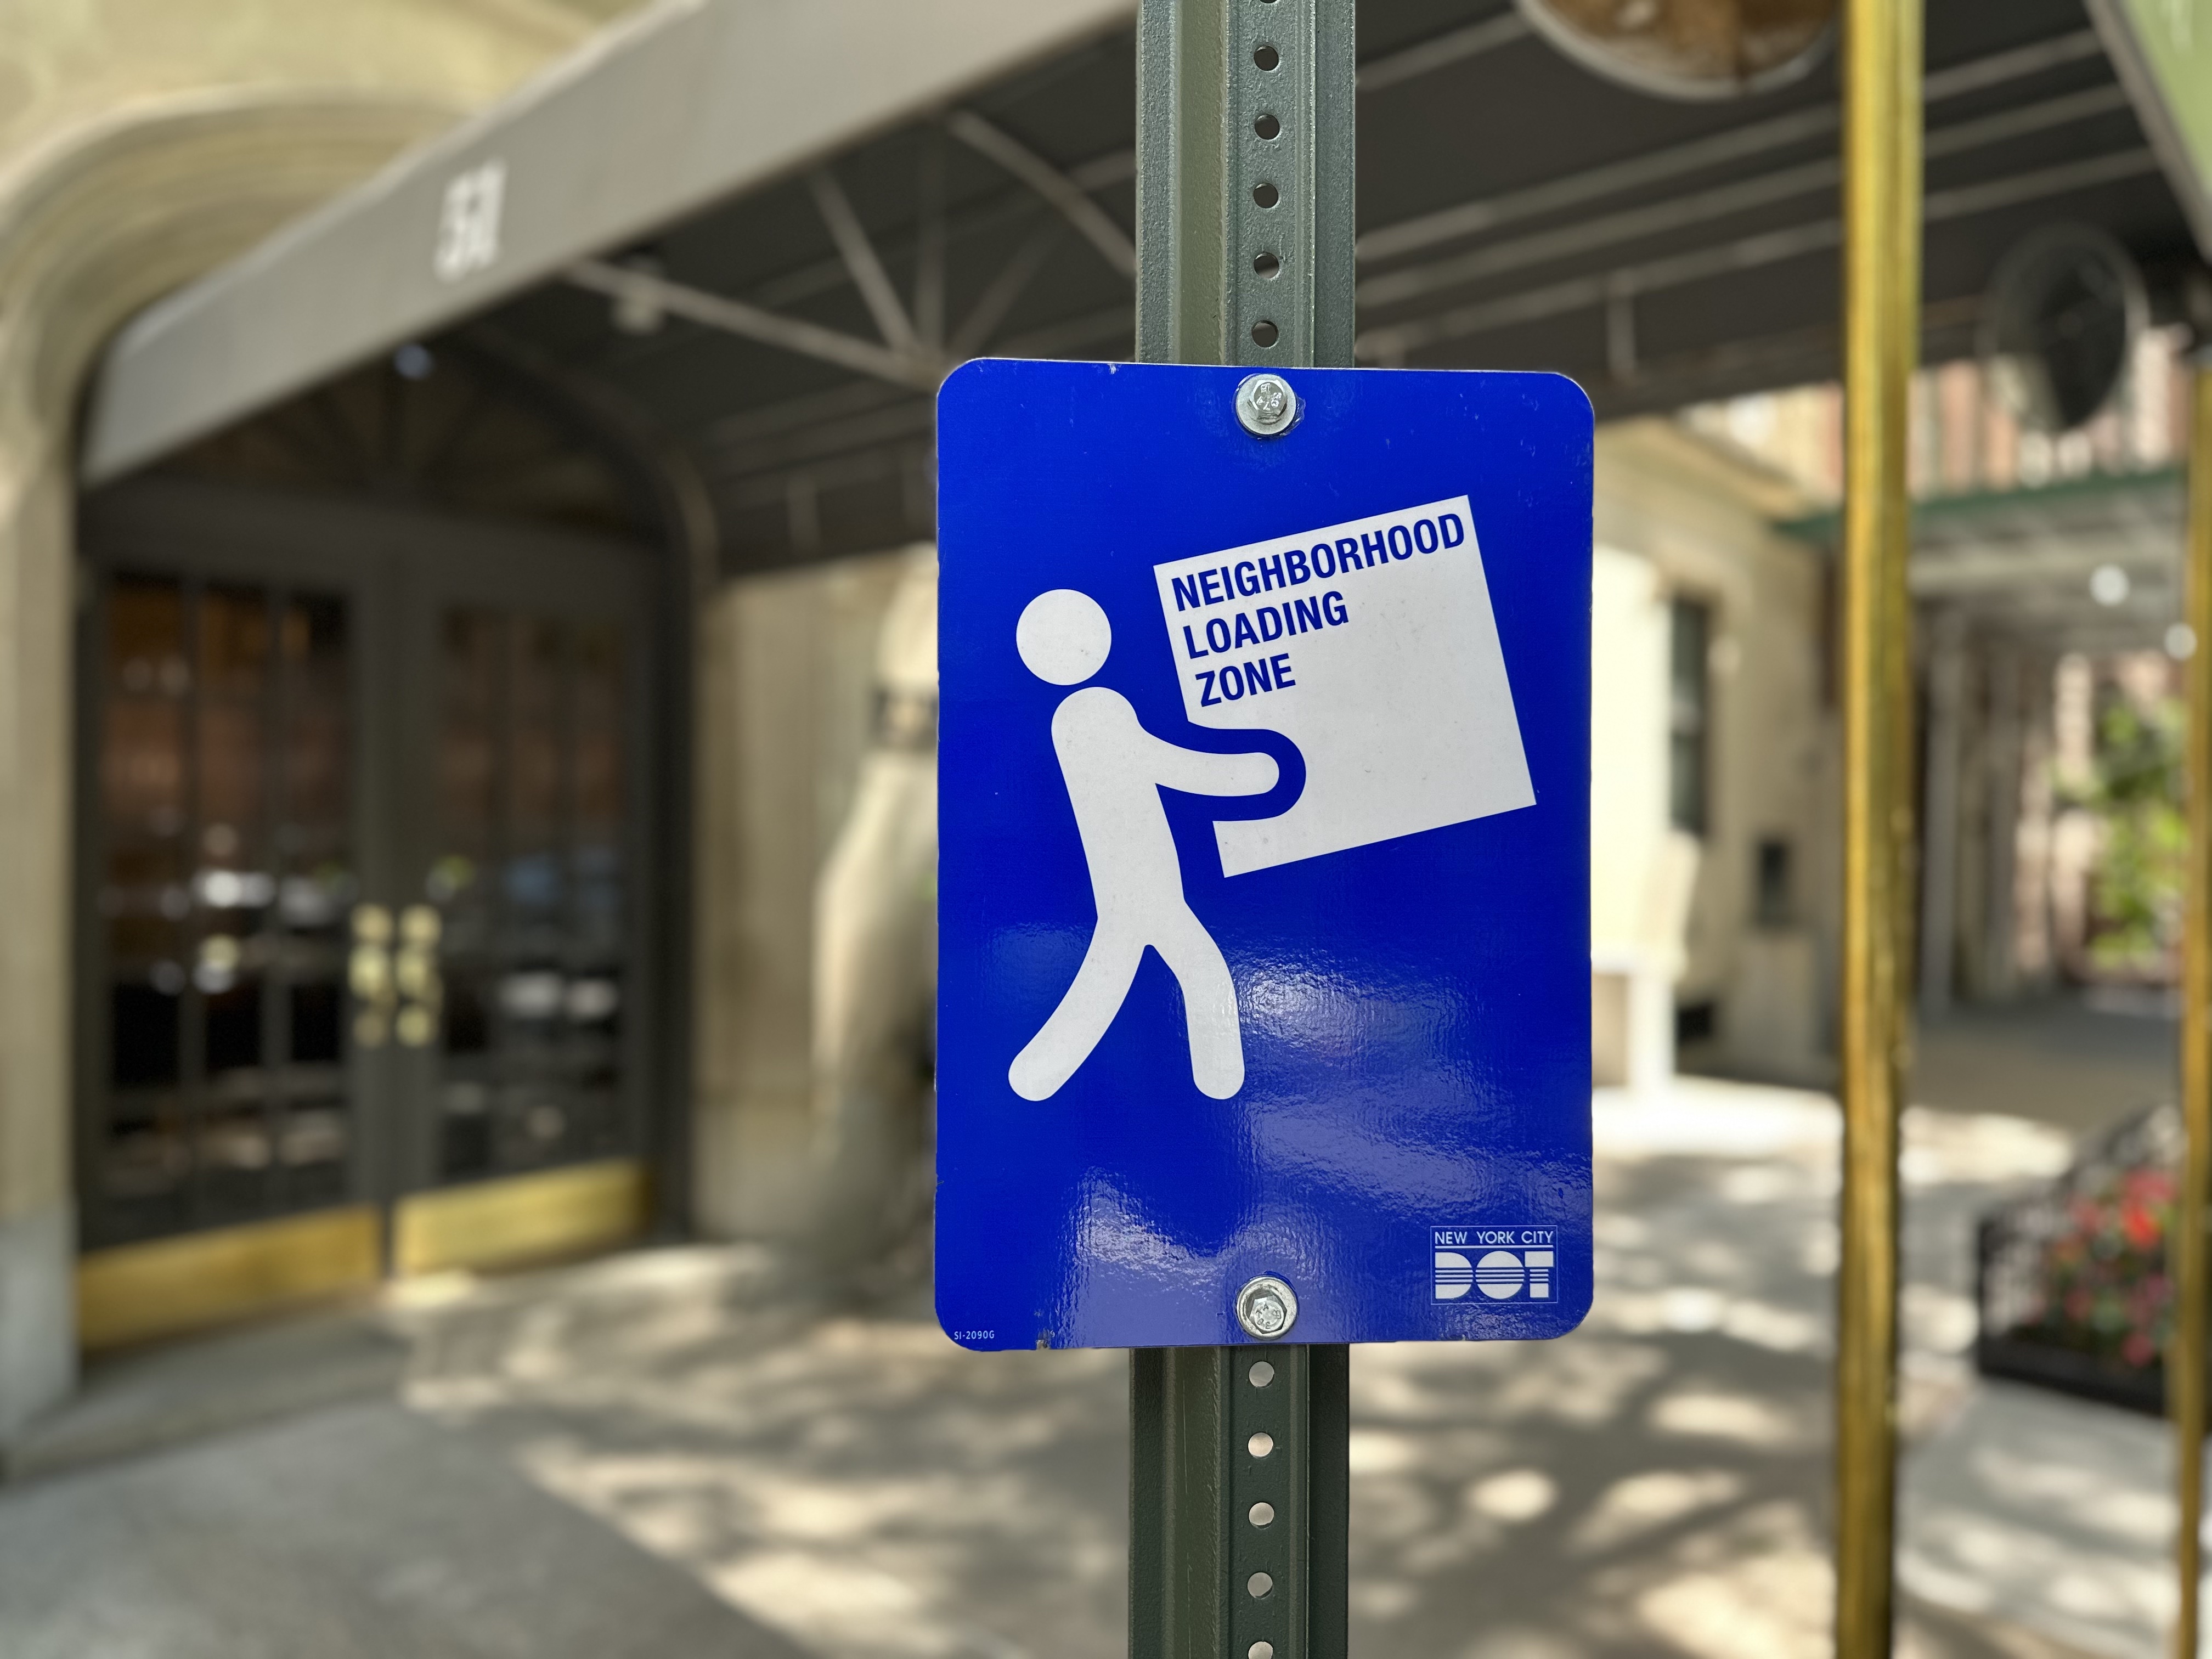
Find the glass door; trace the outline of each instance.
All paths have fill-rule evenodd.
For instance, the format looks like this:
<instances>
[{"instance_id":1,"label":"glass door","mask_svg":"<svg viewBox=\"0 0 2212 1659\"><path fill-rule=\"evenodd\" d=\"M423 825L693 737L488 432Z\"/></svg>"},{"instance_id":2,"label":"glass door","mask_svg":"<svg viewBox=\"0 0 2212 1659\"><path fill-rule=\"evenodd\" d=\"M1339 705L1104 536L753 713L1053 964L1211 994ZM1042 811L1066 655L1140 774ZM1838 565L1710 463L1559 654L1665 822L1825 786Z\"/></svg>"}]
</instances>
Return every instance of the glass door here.
<instances>
[{"instance_id":1,"label":"glass door","mask_svg":"<svg viewBox=\"0 0 2212 1659\"><path fill-rule=\"evenodd\" d=\"M401 919L408 936L436 945L438 992L433 1130L426 1185L468 1182L634 1151L626 1002L635 976L626 804L633 765L625 714L635 648L623 617L440 601L433 623L435 769L420 900ZM428 1044L433 1023L402 1038Z\"/></svg>"},{"instance_id":2,"label":"glass door","mask_svg":"<svg viewBox=\"0 0 2212 1659\"><path fill-rule=\"evenodd\" d=\"M82 640L78 1169L87 1267L125 1286L113 1324L126 1334L164 1317L157 1285L220 1278L308 1290L322 1281L256 1259L225 1231L260 1227L292 1266L319 1251L329 1276L491 1261L607 1242L641 1224L651 1081L648 918L637 888L651 804L645 646L650 562L635 550L575 534L165 480L108 493L86 514L92 576ZM301 1234L302 1218L356 1215L344 1236ZM185 1258L149 1248L214 1240L227 1252Z\"/></svg>"},{"instance_id":3,"label":"glass door","mask_svg":"<svg viewBox=\"0 0 2212 1659\"><path fill-rule=\"evenodd\" d=\"M99 1048L98 1113L84 1137L84 1231L88 1243L114 1243L331 1206L348 1198L357 1181L357 1109L346 1074L344 921L359 890L355 828L355 605L346 590L313 584L123 566L106 574L95 605L98 745L96 821L84 847L96 861Z\"/></svg>"}]
</instances>

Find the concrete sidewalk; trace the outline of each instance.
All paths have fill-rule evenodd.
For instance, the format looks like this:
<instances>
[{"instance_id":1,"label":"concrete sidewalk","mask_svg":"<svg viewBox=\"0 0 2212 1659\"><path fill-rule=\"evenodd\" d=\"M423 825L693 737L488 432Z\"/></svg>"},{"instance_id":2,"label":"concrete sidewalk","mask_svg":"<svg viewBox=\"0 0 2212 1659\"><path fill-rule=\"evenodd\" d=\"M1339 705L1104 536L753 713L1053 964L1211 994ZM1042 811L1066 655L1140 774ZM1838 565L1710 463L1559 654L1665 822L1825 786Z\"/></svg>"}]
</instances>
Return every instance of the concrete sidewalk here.
<instances>
[{"instance_id":1,"label":"concrete sidewalk","mask_svg":"<svg viewBox=\"0 0 2212 1659\"><path fill-rule=\"evenodd\" d=\"M651 1251L512 1279L415 1281L373 1310L193 1346L115 1369L24 1451L24 1480L0 1492L0 1653L33 1655L586 1656L634 1652L1103 1659L1122 1653L1126 1363L1117 1353L964 1354L939 1334L918 1285L836 1296L759 1249ZM1353 1650L1473 1659L1811 1659L1827 1651L1826 1483L1836 1115L1821 1097L1686 1079L1663 1097L1599 1100L1599 1306L1582 1332L1551 1345L1425 1345L1357 1350L1353 1367ZM1914 1114L1908 1133L1907 1425L1931 1447L1972 1420L1980 1394L1966 1368L1972 1214L1996 1192L2061 1165L2066 1137L2020 1119ZM2001 1595L1912 1605L1904 1650L1916 1659L2051 1659L2090 1650L2012 1615ZM295 1384L251 1408L286 1340Z\"/></svg>"},{"instance_id":2,"label":"concrete sidewalk","mask_svg":"<svg viewBox=\"0 0 2212 1659\"><path fill-rule=\"evenodd\" d=\"M1911 1098L1930 1107L1959 1113L1994 1113L2032 1118L2081 1134L2102 1130L2137 1110L2174 1099L2178 1085L2178 1008L2155 990L2106 989L1993 1006L1961 1006L1917 1030Z\"/></svg>"},{"instance_id":3,"label":"concrete sidewalk","mask_svg":"<svg viewBox=\"0 0 2212 1659\"><path fill-rule=\"evenodd\" d=\"M2114 1659L2168 1659L2176 1596L2172 1557L2176 1533L2172 1432L2160 1420L1999 1382L1979 1388L1954 1419L1914 1451L1902 1472L1900 1580L1924 1599L1971 1613L1994 1613Z\"/></svg>"},{"instance_id":4,"label":"concrete sidewalk","mask_svg":"<svg viewBox=\"0 0 2212 1659\"><path fill-rule=\"evenodd\" d=\"M392 1401L326 1407L270 1425L25 1490L0 1504L0 1650L13 1659L519 1659L569 1654L630 1659L795 1659L799 1650L677 1569L544 1492L492 1449L447 1431Z\"/></svg>"}]
</instances>

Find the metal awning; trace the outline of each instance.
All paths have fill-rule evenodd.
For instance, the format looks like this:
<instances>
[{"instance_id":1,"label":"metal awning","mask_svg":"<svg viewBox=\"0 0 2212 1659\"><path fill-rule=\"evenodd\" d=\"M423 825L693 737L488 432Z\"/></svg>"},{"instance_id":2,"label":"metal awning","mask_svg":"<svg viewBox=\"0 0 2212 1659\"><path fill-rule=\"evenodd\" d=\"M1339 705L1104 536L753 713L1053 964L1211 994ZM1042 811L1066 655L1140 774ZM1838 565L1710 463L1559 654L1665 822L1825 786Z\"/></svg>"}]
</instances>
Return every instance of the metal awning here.
<instances>
[{"instance_id":1,"label":"metal awning","mask_svg":"<svg viewBox=\"0 0 2212 1659\"><path fill-rule=\"evenodd\" d=\"M1984 634L2051 652L2106 653L2157 648L2180 615L2185 482L2179 470L2170 466L2141 472L2094 474L2039 486L1936 496L1915 503L1909 591L1925 610L1954 611ZM1783 531L1831 553L1842 533L1839 513L1828 511L1778 526ZM2100 595L2094 576L2103 566L2116 568L2126 579Z\"/></svg>"},{"instance_id":2,"label":"metal awning","mask_svg":"<svg viewBox=\"0 0 2212 1659\"><path fill-rule=\"evenodd\" d=\"M636 414L686 459L710 498L725 568L733 574L930 534L933 385L964 356L1127 356L1133 351L1134 48L1129 0L969 0L896 9L877 0L698 0L647 15L518 97L153 311L118 337L100 378L88 441L87 476L106 479L405 340L472 343L560 370ZM1372 364L1554 369L1575 376L1606 416L1833 376L1838 349L1839 118L1832 61L1785 88L1735 100L1674 103L1604 81L1552 48L1508 0L1395 0L1364 9L1360 65L1358 355ZM1929 0L1923 356L1931 362L1972 353L1990 272L2021 235L2058 218L2098 225L2135 253L2169 319L2198 259L2191 231L2081 0Z\"/></svg>"},{"instance_id":3,"label":"metal awning","mask_svg":"<svg viewBox=\"0 0 2212 1659\"><path fill-rule=\"evenodd\" d=\"M498 106L406 157L374 179L300 221L245 258L140 315L111 347L94 389L82 468L89 482L108 478L401 342L422 336L543 281L584 257L664 227L1129 20L1132 0L963 0L957 5L890 3L890 0L668 0L604 35Z\"/></svg>"}]
</instances>

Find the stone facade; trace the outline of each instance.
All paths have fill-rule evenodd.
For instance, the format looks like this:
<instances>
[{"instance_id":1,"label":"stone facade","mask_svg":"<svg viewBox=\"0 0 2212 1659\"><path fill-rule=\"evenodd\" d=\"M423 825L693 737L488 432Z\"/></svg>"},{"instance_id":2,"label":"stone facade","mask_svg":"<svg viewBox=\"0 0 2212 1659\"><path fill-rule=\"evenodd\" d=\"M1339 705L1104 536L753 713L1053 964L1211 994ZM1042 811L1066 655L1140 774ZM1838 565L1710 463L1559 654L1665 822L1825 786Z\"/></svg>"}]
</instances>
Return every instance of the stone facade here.
<instances>
[{"instance_id":1,"label":"stone facade","mask_svg":"<svg viewBox=\"0 0 2212 1659\"><path fill-rule=\"evenodd\" d=\"M0 8L0 911L9 921L0 939L0 1443L67 1389L75 1361L68 1275L73 1255L70 1174L70 746L73 439L87 377L106 338L131 315L516 83L581 40L617 7L600 0L325 0L307 11L268 0L18 0Z\"/></svg>"},{"instance_id":2,"label":"stone facade","mask_svg":"<svg viewBox=\"0 0 2212 1659\"><path fill-rule=\"evenodd\" d=\"M1808 511L1806 497L1778 474L1715 448L1668 420L1646 419L1602 428L1596 446L1593 774L1593 924L1601 1082L1662 1079L1670 1069L1676 1009L1697 1011L1681 1058L1688 1065L1776 1080L1813 1082L1825 1079L1839 850L1835 831L1837 722L1824 683L1827 619L1823 555L1771 527ZM1705 824L1694 835L1674 825L1670 808L1670 617L1677 599L1702 606L1706 620ZM1605 1016L1618 1006L1621 1060L1607 1077Z\"/></svg>"}]
</instances>

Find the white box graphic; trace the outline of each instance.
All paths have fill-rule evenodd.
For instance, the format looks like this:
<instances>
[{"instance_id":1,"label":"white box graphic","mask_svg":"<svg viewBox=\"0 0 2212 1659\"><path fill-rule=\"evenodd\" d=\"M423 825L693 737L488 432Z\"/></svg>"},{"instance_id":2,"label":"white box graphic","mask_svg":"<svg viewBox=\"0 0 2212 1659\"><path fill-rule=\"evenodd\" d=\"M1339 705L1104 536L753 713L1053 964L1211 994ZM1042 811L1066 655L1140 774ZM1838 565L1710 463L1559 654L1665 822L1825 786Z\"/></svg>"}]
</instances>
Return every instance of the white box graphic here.
<instances>
[{"instance_id":1,"label":"white box graphic","mask_svg":"<svg viewBox=\"0 0 2212 1659\"><path fill-rule=\"evenodd\" d=\"M1534 805L1534 796L1468 499L1462 496L1155 566L1157 585L1188 719L1204 727L1279 731L1297 745L1307 768L1304 790L1290 811L1271 819L1219 821L1215 827L1224 874L1232 875L1323 855Z\"/></svg>"}]
</instances>

